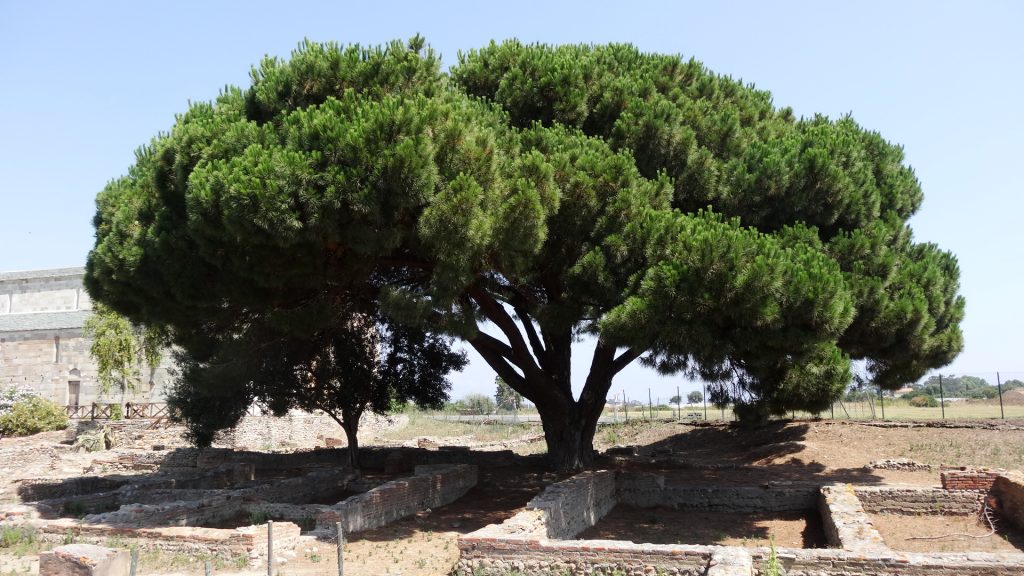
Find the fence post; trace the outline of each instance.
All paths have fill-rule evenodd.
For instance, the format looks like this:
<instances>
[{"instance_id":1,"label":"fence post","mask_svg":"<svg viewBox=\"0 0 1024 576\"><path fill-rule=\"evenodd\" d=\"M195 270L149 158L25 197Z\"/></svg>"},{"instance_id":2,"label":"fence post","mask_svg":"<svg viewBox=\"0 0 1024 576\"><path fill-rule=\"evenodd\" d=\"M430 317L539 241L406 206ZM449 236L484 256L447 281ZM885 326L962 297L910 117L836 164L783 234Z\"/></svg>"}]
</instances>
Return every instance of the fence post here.
<instances>
[{"instance_id":1,"label":"fence post","mask_svg":"<svg viewBox=\"0 0 1024 576\"><path fill-rule=\"evenodd\" d=\"M624 391L623 389L623 396L624 416L624 420L627 424L629 422L628 413L628 401Z\"/></svg>"},{"instance_id":2,"label":"fence post","mask_svg":"<svg viewBox=\"0 0 1024 576\"><path fill-rule=\"evenodd\" d=\"M651 421L653 420L653 404L651 394L651 390L650 388L648 389L649 395L649 412L648 416L649 416L648 420Z\"/></svg>"},{"instance_id":3,"label":"fence post","mask_svg":"<svg viewBox=\"0 0 1024 576\"><path fill-rule=\"evenodd\" d=\"M336 522L337 548L338 576L343 576L344 572L343 554L344 536L341 522Z\"/></svg>"},{"instance_id":4,"label":"fence post","mask_svg":"<svg viewBox=\"0 0 1024 576\"><path fill-rule=\"evenodd\" d=\"M212 576L212 564L208 559L207 561L206 559L204 569L205 567L205 576Z\"/></svg>"},{"instance_id":5,"label":"fence post","mask_svg":"<svg viewBox=\"0 0 1024 576\"><path fill-rule=\"evenodd\" d=\"M884 397L882 389L880 385L879 386L879 393L881 412L882 416L882 420L885 420L884 405Z\"/></svg>"},{"instance_id":6,"label":"fence post","mask_svg":"<svg viewBox=\"0 0 1024 576\"><path fill-rule=\"evenodd\" d=\"M680 389L678 385L677 388L677 396L676 394L677 402L677 420L681 420L681 402Z\"/></svg>"},{"instance_id":7,"label":"fence post","mask_svg":"<svg viewBox=\"0 0 1024 576\"><path fill-rule=\"evenodd\" d=\"M130 576L136 576L137 572L138 565L139 559L139 552L138 548L131 548L130 553L130 568L129 572Z\"/></svg>"},{"instance_id":8,"label":"fence post","mask_svg":"<svg viewBox=\"0 0 1024 576\"><path fill-rule=\"evenodd\" d=\"M943 421L945 419L944 406L944 394L942 382L942 376L940 373L939 377L940 399L941 412Z\"/></svg>"},{"instance_id":9,"label":"fence post","mask_svg":"<svg viewBox=\"0 0 1024 576\"><path fill-rule=\"evenodd\" d=\"M1005 419L1005 415L1003 405L1003 398L1001 386L1001 381L1000 374L1001 373L997 372L997 387L999 398L1000 409L1001 415L1001 419Z\"/></svg>"},{"instance_id":10,"label":"fence post","mask_svg":"<svg viewBox=\"0 0 1024 576\"><path fill-rule=\"evenodd\" d=\"M267 526L268 542L267 565L267 576L273 576L273 565L274 561L273 542L273 521L268 519Z\"/></svg>"}]
</instances>

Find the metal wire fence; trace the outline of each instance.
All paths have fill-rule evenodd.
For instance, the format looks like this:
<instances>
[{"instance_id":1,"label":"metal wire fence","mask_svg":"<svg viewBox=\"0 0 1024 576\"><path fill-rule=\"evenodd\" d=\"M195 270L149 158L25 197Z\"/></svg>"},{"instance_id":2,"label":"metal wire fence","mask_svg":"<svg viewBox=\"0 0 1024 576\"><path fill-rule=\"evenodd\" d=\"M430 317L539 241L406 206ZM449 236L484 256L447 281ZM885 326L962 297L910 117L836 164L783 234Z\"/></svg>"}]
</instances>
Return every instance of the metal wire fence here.
<instances>
[{"instance_id":1,"label":"metal wire fence","mask_svg":"<svg viewBox=\"0 0 1024 576\"><path fill-rule=\"evenodd\" d=\"M843 397L821 412L814 413L796 410L779 417L799 419L817 418L851 420L968 420L991 419L1024 419L1024 371L1005 372L994 371L956 374L934 373L918 382L897 390L883 390L871 384L851 388ZM609 399L602 418L603 422L625 422L639 420L735 421L732 405L718 406L706 402L706 397L699 403L684 402L685 395L677 393L673 403L665 403L663 398L652 398L648 388L646 401L623 397L625 393Z\"/></svg>"}]
</instances>

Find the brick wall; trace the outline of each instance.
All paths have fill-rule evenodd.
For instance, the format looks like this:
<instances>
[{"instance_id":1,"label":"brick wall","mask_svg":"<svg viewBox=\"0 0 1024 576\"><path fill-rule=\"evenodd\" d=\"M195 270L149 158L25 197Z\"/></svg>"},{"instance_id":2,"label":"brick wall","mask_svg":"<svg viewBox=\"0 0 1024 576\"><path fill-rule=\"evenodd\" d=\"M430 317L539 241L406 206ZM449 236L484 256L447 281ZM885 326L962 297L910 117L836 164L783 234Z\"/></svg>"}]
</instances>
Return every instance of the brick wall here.
<instances>
[{"instance_id":1,"label":"brick wall","mask_svg":"<svg viewBox=\"0 0 1024 576\"><path fill-rule=\"evenodd\" d=\"M1008 472L1000 475L993 484L991 494L997 501L997 510L1000 517L1005 519L1019 528L1024 529L1024 475L1020 472Z\"/></svg>"},{"instance_id":2,"label":"brick wall","mask_svg":"<svg viewBox=\"0 0 1024 576\"><path fill-rule=\"evenodd\" d=\"M940 471L941 484L944 489L951 490L966 490L989 491L996 478L1003 471L984 468L960 467L958 468L945 468Z\"/></svg>"},{"instance_id":3,"label":"brick wall","mask_svg":"<svg viewBox=\"0 0 1024 576\"><path fill-rule=\"evenodd\" d=\"M510 537L464 537L459 538L460 558L454 574L460 576L529 574L540 576L556 576L594 574L656 574L656 566L665 574L680 576L705 576L715 547L703 546L637 544L617 541L587 541L541 540Z\"/></svg>"}]
</instances>

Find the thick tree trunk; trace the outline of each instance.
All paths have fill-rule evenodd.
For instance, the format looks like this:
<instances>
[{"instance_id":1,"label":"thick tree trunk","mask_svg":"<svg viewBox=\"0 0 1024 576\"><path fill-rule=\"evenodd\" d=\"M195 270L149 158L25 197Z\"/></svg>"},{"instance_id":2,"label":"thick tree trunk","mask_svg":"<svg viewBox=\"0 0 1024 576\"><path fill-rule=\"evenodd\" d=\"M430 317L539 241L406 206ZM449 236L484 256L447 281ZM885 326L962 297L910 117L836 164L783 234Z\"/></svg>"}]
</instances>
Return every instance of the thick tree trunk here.
<instances>
[{"instance_id":1,"label":"thick tree trunk","mask_svg":"<svg viewBox=\"0 0 1024 576\"><path fill-rule=\"evenodd\" d=\"M574 397L571 385L571 358L574 335L572 326L546 326L532 318L525 299L513 297L502 304L479 285L470 289L469 295L484 315L500 329L507 340L506 343L480 330L469 342L506 383L536 406L541 417L550 459L555 468L562 471L578 470L591 465L594 459L593 438L614 376L626 366L640 356L643 350L627 349L617 356L617 347L599 339L592 360L586 382L578 399ZM504 305L514 306L517 319L509 314Z\"/></svg>"},{"instance_id":2,"label":"thick tree trunk","mask_svg":"<svg viewBox=\"0 0 1024 576\"><path fill-rule=\"evenodd\" d=\"M564 410L539 409L542 421L550 462L559 471L573 471L590 467L593 463L595 454L593 443L597 420L584 415L576 403Z\"/></svg>"},{"instance_id":3,"label":"thick tree trunk","mask_svg":"<svg viewBox=\"0 0 1024 576\"><path fill-rule=\"evenodd\" d=\"M560 402L537 403L537 407L542 420L550 461L555 468L561 471L574 471L590 467L594 462L595 452L593 443L599 419L605 405L607 393L611 386L611 375L607 367L596 361L592 367L583 390L578 400L573 399L569 385L558 387L565 392Z\"/></svg>"}]
</instances>

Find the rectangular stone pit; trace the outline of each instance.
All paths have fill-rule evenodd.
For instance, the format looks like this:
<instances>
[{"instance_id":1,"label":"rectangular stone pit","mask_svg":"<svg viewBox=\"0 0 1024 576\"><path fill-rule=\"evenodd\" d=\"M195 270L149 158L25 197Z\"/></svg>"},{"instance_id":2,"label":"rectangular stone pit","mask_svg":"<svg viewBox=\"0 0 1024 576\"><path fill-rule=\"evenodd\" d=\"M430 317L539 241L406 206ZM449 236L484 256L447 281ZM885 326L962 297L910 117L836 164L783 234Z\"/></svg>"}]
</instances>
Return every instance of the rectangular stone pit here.
<instances>
[{"instance_id":1,"label":"rectangular stone pit","mask_svg":"<svg viewBox=\"0 0 1024 576\"><path fill-rule=\"evenodd\" d=\"M978 505L984 495L902 487L857 488L844 484L824 486L783 484L746 487L668 485L660 475L608 471L586 472L554 485L530 502L525 510L500 524L491 525L459 538L460 560L455 573L465 576L484 574L500 575L637 574L663 573L678 576L746 576L762 574L770 548L688 544L642 544L619 540L579 540L579 535L606 515L618 502L637 507L657 507L728 514L809 511L819 514L829 548L813 549L777 546L776 554L787 576L847 576L893 574L908 576L990 576L1024 573L1024 553L913 553L892 551L870 521L869 513L883 510L924 511L965 511ZM1013 503L1006 507L1018 510L1015 487L1002 499Z\"/></svg>"},{"instance_id":2,"label":"rectangular stone pit","mask_svg":"<svg viewBox=\"0 0 1024 576\"><path fill-rule=\"evenodd\" d=\"M188 553L202 550L228 559L243 553L255 559L266 555L267 526L261 519L257 525L244 525L250 514L274 519L275 550L291 550L298 544L302 530L320 529L333 535L336 521L349 533L381 526L424 509L445 506L463 495L477 483L477 467L468 465L417 466L414 475L372 486L348 468L316 470L300 477L265 483L249 482L229 490L184 490L162 489L151 492L134 492L128 487L119 488L118 498L127 499L134 495L151 503L123 504L115 511L87 515L82 519L63 518L35 522L45 540L61 541L70 534L77 542L101 543L111 538L123 539L145 549L153 548ZM322 499L347 487L363 492L330 505L290 503ZM236 525L240 527L208 527Z\"/></svg>"}]
</instances>

